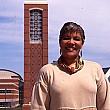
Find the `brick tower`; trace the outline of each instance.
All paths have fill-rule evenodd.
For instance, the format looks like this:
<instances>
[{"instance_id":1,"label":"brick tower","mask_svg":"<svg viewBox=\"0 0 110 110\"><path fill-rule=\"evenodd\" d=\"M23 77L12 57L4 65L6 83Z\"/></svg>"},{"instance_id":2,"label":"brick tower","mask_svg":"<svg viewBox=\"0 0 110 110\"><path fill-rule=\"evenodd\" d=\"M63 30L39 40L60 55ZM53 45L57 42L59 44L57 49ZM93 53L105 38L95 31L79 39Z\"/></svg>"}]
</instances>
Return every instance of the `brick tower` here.
<instances>
[{"instance_id":1,"label":"brick tower","mask_svg":"<svg viewBox=\"0 0 110 110\"><path fill-rule=\"evenodd\" d=\"M24 101L23 110L30 110L30 105L32 90L34 84L37 76L37 74L39 70L43 65L48 63L48 5L46 0L25 0L24 5Z\"/></svg>"}]
</instances>

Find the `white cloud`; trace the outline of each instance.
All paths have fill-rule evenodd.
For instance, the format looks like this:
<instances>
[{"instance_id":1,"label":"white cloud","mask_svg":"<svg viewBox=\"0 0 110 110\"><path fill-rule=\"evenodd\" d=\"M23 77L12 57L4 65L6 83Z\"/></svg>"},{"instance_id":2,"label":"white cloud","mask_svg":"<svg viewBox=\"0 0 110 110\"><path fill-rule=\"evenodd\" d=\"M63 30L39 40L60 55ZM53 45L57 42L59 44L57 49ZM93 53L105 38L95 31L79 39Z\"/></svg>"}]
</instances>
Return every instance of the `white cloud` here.
<instances>
[{"instance_id":1,"label":"white cloud","mask_svg":"<svg viewBox=\"0 0 110 110\"><path fill-rule=\"evenodd\" d=\"M0 3L1 4L0 7L0 16L16 16L14 15L18 16L22 16L21 15L23 12L23 0L1 0Z\"/></svg>"},{"instance_id":2,"label":"white cloud","mask_svg":"<svg viewBox=\"0 0 110 110\"><path fill-rule=\"evenodd\" d=\"M8 42L13 43L23 43L23 28L21 23L21 26L19 26L20 24L19 25L16 23L6 23L8 24L4 23L2 24L0 24L0 35L1 33L0 38L0 42L5 42L6 44L6 42L10 43Z\"/></svg>"},{"instance_id":3,"label":"white cloud","mask_svg":"<svg viewBox=\"0 0 110 110\"><path fill-rule=\"evenodd\" d=\"M23 43L23 0L1 0L0 3L1 3L0 8L0 33L1 34L0 37L0 42L4 42L7 43L5 42L16 43Z\"/></svg>"}]
</instances>

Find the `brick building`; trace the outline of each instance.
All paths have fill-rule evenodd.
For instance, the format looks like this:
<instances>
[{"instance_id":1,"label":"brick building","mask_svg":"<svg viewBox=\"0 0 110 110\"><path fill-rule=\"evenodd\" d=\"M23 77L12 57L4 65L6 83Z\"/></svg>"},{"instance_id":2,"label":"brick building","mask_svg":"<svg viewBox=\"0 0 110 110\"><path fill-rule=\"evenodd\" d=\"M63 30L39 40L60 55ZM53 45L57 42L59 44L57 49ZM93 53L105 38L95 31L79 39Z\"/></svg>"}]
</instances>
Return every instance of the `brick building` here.
<instances>
[{"instance_id":1,"label":"brick building","mask_svg":"<svg viewBox=\"0 0 110 110\"><path fill-rule=\"evenodd\" d=\"M48 5L46 0L25 0L24 5L24 101L23 110L30 110L30 105L32 90L34 84L37 76L37 74L39 70L44 64L48 63Z\"/></svg>"},{"instance_id":2,"label":"brick building","mask_svg":"<svg viewBox=\"0 0 110 110\"><path fill-rule=\"evenodd\" d=\"M20 75L15 72L8 70L4 69L0 69L0 108L14 108L18 106L20 106L21 102L21 98L20 95L21 97L20 90L20 85L23 81L23 80Z\"/></svg>"}]
</instances>

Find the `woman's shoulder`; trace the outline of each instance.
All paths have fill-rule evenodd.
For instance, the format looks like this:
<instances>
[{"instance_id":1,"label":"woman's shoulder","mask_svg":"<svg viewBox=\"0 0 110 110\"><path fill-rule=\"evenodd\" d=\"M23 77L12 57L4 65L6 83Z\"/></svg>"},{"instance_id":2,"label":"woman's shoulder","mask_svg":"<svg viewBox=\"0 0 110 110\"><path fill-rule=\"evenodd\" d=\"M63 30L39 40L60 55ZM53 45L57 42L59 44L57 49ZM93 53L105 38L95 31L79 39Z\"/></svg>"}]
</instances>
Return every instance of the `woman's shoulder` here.
<instances>
[{"instance_id":1,"label":"woman's shoulder","mask_svg":"<svg viewBox=\"0 0 110 110\"><path fill-rule=\"evenodd\" d=\"M93 73L97 79L102 76L104 76L104 73L101 65L98 63L94 61L92 61L84 60L84 65L85 69L91 71L92 75Z\"/></svg>"},{"instance_id":2,"label":"woman's shoulder","mask_svg":"<svg viewBox=\"0 0 110 110\"><path fill-rule=\"evenodd\" d=\"M39 70L41 71L52 71L56 68L57 64L57 61L54 61L54 62L46 64Z\"/></svg>"},{"instance_id":3,"label":"woman's shoulder","mask_svg":"<svg viewBox=\"0 0 110 110\"><path fill-rule=\"evenodd\" d=\"M84 64L87 66L99 68L102 68L100 64L94 61L86 60L84 60Z\"/></svg>"}]
</instances>

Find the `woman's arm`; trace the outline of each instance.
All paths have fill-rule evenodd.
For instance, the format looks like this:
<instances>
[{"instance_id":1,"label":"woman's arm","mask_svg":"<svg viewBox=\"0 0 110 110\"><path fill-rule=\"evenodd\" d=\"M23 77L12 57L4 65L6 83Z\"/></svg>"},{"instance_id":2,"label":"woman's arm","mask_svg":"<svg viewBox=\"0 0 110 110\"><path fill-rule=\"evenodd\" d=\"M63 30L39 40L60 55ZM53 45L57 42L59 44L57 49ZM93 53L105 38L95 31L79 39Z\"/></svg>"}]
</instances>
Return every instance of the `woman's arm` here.
<instances>
[{"instance_id":1,"label":"woman's arm","mask_svg":"<svg viewBox=\"0 0 110 110\"><path fill-rule=\"evenodd\" d=\"M42 71L40 71L39 74L39 76L33 88L32 96L31 103L31 110L49 110L50 97L49 94L49 82L47 74L46 74Z\"/></svg>"},{"instance_id":2,"label":"woman's arm","mask_svg":"<svg viewBox=\"0 0 110 110\"><path fill-rule=\"evenodd\" d=\"M98 72L98 76L97 80L98 78L97 83L97 98L96 96L97 100L97 106L98 110L110 110L110 84L105 78L103 71L101 67L99 67Z\"/></svg>"}]
</instances>

